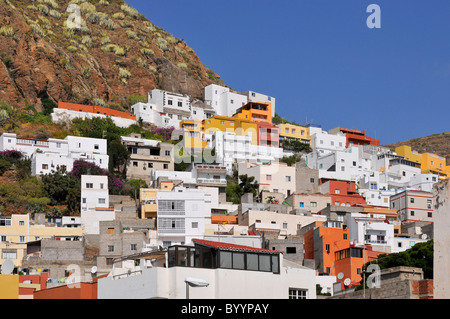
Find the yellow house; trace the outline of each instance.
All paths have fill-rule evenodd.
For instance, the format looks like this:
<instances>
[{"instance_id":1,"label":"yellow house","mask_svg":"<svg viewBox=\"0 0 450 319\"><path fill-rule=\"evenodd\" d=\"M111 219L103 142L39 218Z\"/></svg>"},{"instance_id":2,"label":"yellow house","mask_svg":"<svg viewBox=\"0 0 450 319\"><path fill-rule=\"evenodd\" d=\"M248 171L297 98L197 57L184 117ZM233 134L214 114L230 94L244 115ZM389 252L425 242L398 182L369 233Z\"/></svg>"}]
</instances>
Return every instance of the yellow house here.
<instances>
[{"instance_id":1,"label":"yellow house","mask_svg":"<svg viewBox=\"0 0 450 319\"><path fill-rule=\"evenodd\" d=\"M421 154L415 151L412 151L411 147L406 145L403 145L396 148L395 151L398 155L402 156L406 159L411 161L421 163Z\"/></svg>"},{"instance_id":2,"label":"yellow house","mask_svg":"<svg viewBox=\"0 0 450 319\"><path fill-rule=\"evenodd\" d=\"M199 120L184 120L180 122L180 126L183 130L183 138L184 148L195 149L203 149L207 147L207 141L204 141L203 136L202 122Z\"/></svg>"},{"instance_id":3,"label":"yellow house","mask_svg":"<svg viewBox=\"0 0 450 319\"><path fill-rule=\"evenodd\" d=\"M287 141L291 141L296 140L301 142L304 143L310 144L311 139L308 128L303 126L290 124L278 124L279 130L280 142L287 140Z\"/></svg>"},{"instance_id":4,"label":"yellow house","mask_svg":"<svg viewBox=\"0 0 450 319\"><path fill-rule=\"evenodd\" d=\"M170 191L173 189L174 185L173 181L162 181L159 188L141 188L140 191L141 215L141 219L157 219L157 195L158 191Z\"/></svg>"},{"instance_id":5,"label":"yellow house","mask_svg":"<svg viewBox=\"0 0 450 319\"><path fill-rule=\"evenodd\" d=\"M249 136L251 133L252 141L252 145L258 145L258 126L256 123L246 119L242 119L234 117L220 116L216 115L208 119L203 120L203 129L205 134L211 135L217 131L228 132L232 132L242 136Z\"/></svg>"},{"instance_id":6,"label":"yellow house","mask_svg":"<svg viewBox=\"0 0 450 319\"><path fill-rule=\"evenodd\" d=\"M73 237L81 237L84 233L82 228L57 227L55 226L51 227L47 225L31 225L29 214L25 214L21 215L17 214L9 217L0 217L0 242L17 243L25 243L42 239L58 237L63 239Z\"/></svg>"},{"instance_id":7,"label":"yellow house","mask_svg":"<svg viewBox=\"0 0 450 319\"><path fill-rule=\"evenodd\" d=\"M424 174L437 174L440 179L447 179L450 175L450 166L446 166L446 160L445 158L432 153L425 153L421 154L412 150L410 146L403 145L396 148L395 150L398 155L405 157L405 159L411 160L417 162L421 163L421 172Z\"/></svg>"}]
</instances>

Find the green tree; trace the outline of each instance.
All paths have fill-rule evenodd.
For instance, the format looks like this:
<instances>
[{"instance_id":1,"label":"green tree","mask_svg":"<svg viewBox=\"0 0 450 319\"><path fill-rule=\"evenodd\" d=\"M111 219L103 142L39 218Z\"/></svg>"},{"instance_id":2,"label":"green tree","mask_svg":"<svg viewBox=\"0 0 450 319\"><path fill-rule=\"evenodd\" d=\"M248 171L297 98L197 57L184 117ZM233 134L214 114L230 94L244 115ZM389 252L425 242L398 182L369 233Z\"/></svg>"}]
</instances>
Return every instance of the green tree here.
<instances>
[{"instance_id":1,"label":"green tree","mask_svg":"<svg viewBox=\"0 0 450 319\"><path fill-rule=\"evenodd\" d=\"M239 185L242 190L243 195L244 194L248 193L252 193L255 198L258 195L259 191L259 184L256 180L254 176L243 175L239 175L239 179L240 181Z\"/></svg>"},{"instance_id":2,"label":"green tree","mask_svg":"<svg viewBox=\"0 0 450 319\"><path fill-rule=\"evenodd\" d=\"M112 140L108 145L108 150L107 152L109 156L109 167L110 171L117 172L123 177L127 176L126 175L126 166L127 162L130 157L130 154L125 146L118 140Z\"/></svg>"}]
</instances>

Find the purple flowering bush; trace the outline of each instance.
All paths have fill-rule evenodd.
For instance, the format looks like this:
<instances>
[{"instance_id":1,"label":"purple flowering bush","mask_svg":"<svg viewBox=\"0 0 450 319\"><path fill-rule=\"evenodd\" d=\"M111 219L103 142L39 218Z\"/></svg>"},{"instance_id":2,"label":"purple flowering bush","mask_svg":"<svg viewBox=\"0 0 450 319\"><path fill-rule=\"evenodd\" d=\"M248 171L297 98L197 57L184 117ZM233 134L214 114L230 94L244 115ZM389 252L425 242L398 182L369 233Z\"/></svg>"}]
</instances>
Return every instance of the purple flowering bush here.
<instances>
[{"instance_id":1,"label":"purple flowering bush","mask_svg":"<svg viewBox=\"0 0 450 319\"><path fill-rule=\"evenodd\" d=\"M17 150L5 150L0 152L0 156L2 156L8 158L12 160L18 160L24 157L24 154L21 152Z\"/></svg>"},{"instance_id":2,"label":"purple flowering bush","mask_svg":"<svg viewBox=\"0 0 450 319\"><path fill-rule=\"evenodd\" d=\"M118 194L123 190L124 183L121 179L116 177L109 171L103 169L96 165L92 163L81 160L75 160L71 174L80 179L82 175L95 175L108 176L108 181L109 189L112 194Z\"/></svg>"}]
</instances>

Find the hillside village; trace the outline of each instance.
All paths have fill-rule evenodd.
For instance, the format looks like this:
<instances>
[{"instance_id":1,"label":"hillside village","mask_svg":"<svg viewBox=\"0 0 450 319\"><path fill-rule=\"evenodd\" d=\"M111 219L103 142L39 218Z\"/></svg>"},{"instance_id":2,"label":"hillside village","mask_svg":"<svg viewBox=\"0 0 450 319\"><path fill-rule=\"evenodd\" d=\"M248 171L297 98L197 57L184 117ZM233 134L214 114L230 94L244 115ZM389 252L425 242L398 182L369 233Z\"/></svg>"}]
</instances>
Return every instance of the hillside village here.
<instances>
[{"instance_id":1,"label":"hillside village","mask_svg":"<svg viewBox=\"0 0 450 319\"><path fill-rule=\"evenodd\" d=\"M284 121L276 114L276 98L252 91L240 93L212 83L204 88L204 99L196 99L184 94L155 89L148 93L148 100L132 105L129 113L104 107L61 102L50 112L53 123L84 123L87 127L95 121L106 121L118 131L131 127L154 127L158 133L165 132L165 138L149 139L137 130L113 139L69 135L63 139L22 137L17 133L4 132L0 137L0 156L12 163L3 175L20 171L19 161L27 161L30 175L49 185L79 183L75 194L64 194L67 206L63 213L56 207L48 209L49 202L29 201L25 213L3 214L0 218L0 234L2 298L43 299L187 298L191 286L190 298L220 299L225 298L313 299L322 298L382 298L423 299L433 298L433 269L400 265L380 270L381 287L369 290L367 265L399 253L406 253L427 245L448 226L448 220L437 216L436 186L447 182L450 170L444 158L431 153L420 154L406 145L390 150L358 128L339 127L326 131L317 125L301 125ZM120 148L125 154L122 160L110 165L112 157L117 158ZM125 184L129 186L128 192L119 191ZM435 233L435 222L440 218L440 224Z\"/></svg>"}]
</instances>

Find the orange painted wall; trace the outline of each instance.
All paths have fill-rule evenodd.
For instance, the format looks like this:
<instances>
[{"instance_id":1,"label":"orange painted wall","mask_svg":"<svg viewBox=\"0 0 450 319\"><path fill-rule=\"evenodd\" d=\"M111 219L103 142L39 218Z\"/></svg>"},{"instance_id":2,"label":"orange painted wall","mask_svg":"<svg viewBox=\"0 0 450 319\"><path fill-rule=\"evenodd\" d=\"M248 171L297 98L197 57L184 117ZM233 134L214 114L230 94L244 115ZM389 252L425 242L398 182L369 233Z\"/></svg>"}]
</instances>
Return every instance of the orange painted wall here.
<instances>
[{"instance_id":1,"label":"orange painted wall","mask_svg":"<svg viewBox=\"0 0 450 319\"><path fill-rule=\"evenodd\" d=\"M341 271L344 275L342 280L337 279L337 281L343 282L346 278L350 278L352 282L352 285L359 285L362 278L361 274L362 268L365 263L369 261L368 255L367 254L367 250L363 249L363 258L351 257L335 261L335 270L338 275ZM358 274L358 269L360 270L360 274Z\"/></svg>"},{"instance_id":2,"label":"orange painted wall","mask_svg":"<svg viewBox=\"0 0 450 319\"><path fill-rule=\"evenodd\" d=\"M319 236L322 237L323 253L323 269L320 270L326 273L327 267L330 268L330 275L334 276L337 274L335 270L335 252L346 248L350 247L349 234L349 229L343 229L324 227L319 227ZM330 248L329 252L326 251L326 245L328 244ZM344 239L344 234L346 234L346 239Z\"/></svg>"},{"instance_id":3,"label":"orange painted wall","mask_svg":"<svg viewBox=\"0 0 450 319\"><path fill-rule=\"evenodd\" d=\"M58 102L58 108L62 109L71 110L82 112L89 112L95 114L100 114L110 116L119 117L127 119L136 120L136 116L126 112L119 111L104 107L96 106L90 106L78 104L62 102Z\"/></svg>"},{"instance_id":4,"label":"orange painted wall","mask_svg":"<svg viewBox=\"0 0 450 319\"><path fill-rule=\"evenodd\" d=\"M79 283L79 288L71 288L67 285L59 287L51 288L39 291L34 292L34 299L97 299L97 282L92 283Z\"/></svg>"},{"instance_id":5,"label":"orange painted wall","mask_svg":"<svg viewBox=\"0 0 450 319\"><path fill-rule=\"evenodd\" d=\"M19 278L19 283L24 283L24 281L29 281L30 279L32 284L40 284L40 288L41 290L46 289L47 285L47 281L49 277L49 273L43 273L36 275L20 275ZM32 288L25 288L19 287L19 295L23 296L24 295L33 295L34 289Z\"/></svg>"},{"instance_id":6,"label":"orange painted wall","mask_svg":"<svg viewBox=\"0 0 450 319\"><path fill-rule=\"evenodd\" d=\"M214 224L238 224L238 216L228 216L214 215L212 216L211 217L211 223Z\"/></svg>"}]
</instances>

